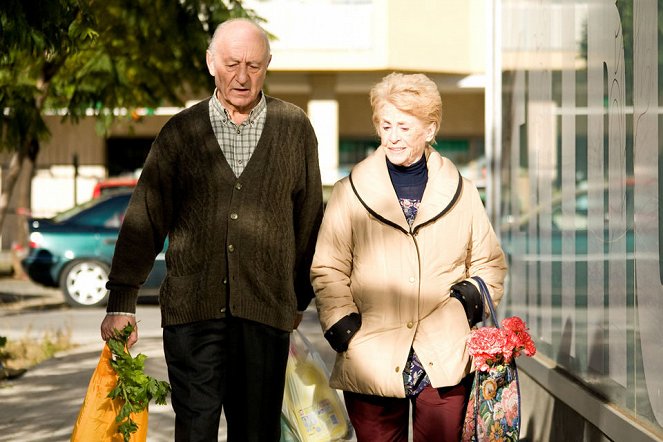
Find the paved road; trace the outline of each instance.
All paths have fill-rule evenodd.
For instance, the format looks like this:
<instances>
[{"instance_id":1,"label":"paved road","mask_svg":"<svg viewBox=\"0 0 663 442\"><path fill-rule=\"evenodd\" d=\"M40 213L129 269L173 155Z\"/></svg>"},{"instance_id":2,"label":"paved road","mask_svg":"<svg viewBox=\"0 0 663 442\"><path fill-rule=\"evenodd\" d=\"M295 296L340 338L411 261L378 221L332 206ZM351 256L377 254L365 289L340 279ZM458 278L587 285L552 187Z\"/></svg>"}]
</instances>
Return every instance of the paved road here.
<instances>
[{"instance_id":1,"label":"paved road","mask_svg":"<svg viewBox=\"0 0 663 442\"><path fill-rule=\"evenodd\" d=\"M103 309L70 309L63 305L62 295L57 290L45 290L23 281L0 279L0 336L6 336L10 339L19 339L24 336L42 337L44 333L70 329L73 341L80 345L75 350L64 352L32 369L19 379L0 383L0 441L15 442L50 441L68 441L91 375L98 361L101 349L98 326L105 313ZM163 353L159 320L158 306L151 304L139 304L138 311L140 340L133 349L132 354L142 353L147 356L146 372L156 378L166 380L167 375ZM170 406L151 405L149 418L148 441L173 441L174 415ZM331 366L334 354L322 337L315 310L309 307L299 328L320 352L327 365ZM219 441L225 441L225 423L222 419Z\"/></svg>"}]
</instances>

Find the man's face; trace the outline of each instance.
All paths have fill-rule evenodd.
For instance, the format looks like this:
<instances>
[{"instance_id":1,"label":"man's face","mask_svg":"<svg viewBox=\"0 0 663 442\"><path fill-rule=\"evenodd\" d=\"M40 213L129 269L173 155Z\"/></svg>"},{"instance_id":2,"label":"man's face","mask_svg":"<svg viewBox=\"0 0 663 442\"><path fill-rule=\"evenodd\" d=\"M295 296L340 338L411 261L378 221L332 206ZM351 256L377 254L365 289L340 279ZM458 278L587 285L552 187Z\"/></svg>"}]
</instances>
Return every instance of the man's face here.
<instances>
[{"instance_id":1,"label":"man's face","mask_svg":"<svg viewBox=\"0 0 663 442\"><path fill-rule=\"evenodd\" d=\"M217 97L232 116L236 113L247 115L257 103L265 80L268 64L272 60L263 37L258 30L249 24L239 22L228 25L218 37L206 55L207 63L210 74L215 77L215 85L218 91Z\"/></svg>"}]
</instances>

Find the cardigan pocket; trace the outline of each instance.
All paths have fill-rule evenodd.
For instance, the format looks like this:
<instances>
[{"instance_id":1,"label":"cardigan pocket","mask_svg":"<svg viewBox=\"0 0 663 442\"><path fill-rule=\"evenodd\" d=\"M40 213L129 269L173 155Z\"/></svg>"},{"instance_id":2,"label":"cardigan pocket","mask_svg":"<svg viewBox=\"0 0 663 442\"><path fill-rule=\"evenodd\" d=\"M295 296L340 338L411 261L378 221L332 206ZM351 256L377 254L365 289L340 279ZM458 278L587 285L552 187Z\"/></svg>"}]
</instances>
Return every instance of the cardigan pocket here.
<instances>
[{"instance_id":1,"label":"cardigan pocket","mask_svg":"<svg viewBox=\"0 0 663 442\"><path fill-rule=\"evenodd\" d=\"M202 286L205 272L198 272L193 274L178 276L167 275L160 289L160 293L159 302L164 308L173 309L185 304L190 303L197 298Z\"/></svg>"}]
</instances>

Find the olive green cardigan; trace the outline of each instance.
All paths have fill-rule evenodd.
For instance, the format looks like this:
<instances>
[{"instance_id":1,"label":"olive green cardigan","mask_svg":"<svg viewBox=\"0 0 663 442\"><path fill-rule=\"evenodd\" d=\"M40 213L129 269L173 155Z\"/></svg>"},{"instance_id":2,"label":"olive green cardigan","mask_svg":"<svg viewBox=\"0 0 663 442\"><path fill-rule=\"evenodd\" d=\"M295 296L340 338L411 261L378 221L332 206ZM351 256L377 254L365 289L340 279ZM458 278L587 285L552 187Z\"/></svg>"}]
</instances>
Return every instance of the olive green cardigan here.
<instances>
[{"instance_id":1,"label":"olive green cardigan","mask_svg":"<svg viewBox=\"0 0 663 442\"><path fill-rule=\"evenodd\" d=\"M315 133L305 113L296 106L267 96L267 112L265 126L254 153L240 177L235 176L222 153L210 123L207 99L171 118L154 141L131 199L118 239L107 286L110 291L107 312L135 312L137 295L168 235L169 244L166 254L167 275L160 289L160 302L163 326L223 317L227 308L232 315L291 331L297 309L304 310L314 295L308 277L322 212L322 194Z\"/></svg>"}]
</instances>

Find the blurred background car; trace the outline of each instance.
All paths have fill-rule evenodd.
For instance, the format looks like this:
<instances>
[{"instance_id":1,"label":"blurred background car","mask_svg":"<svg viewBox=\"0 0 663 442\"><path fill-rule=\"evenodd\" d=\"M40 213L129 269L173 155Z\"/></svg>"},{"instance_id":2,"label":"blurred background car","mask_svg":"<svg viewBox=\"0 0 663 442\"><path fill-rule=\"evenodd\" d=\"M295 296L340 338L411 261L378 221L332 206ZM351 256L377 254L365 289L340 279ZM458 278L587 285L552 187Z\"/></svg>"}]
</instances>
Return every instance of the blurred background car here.
<instances>
[{"instance_id":1,"label":"blurred background car","mask_svg":"<svg viewBox=\"0 0 663 442\"><path fill-rule=\"evenodd\" d=\"M101 180L96 183L93 189L93 193L92 198L97 198L108 193L113 192L120 190L133 190L137 183L138 179L134 177L114 177Z\"/></svg>"},{"instance_id":2,"label":"blurred background car","mask_svg":"<svg viewBox=\"0 0 663 442\"><path fill-rule=\"evenodd\" d=\"M102 195L48 219L33 218L28 220L29 228L29 253L22 261L22 265L27 275L33 282L50 287L61 287L66 303L74 307L95 307L105 305L108 297L108 292L105 288L119 231L132 191L114 191ZM158 296L158 290L166 272L164 255L167 245L167 240L163 251L158 255L152 270L139 293L140 296Z\"/></svg>"}]
</instances>

